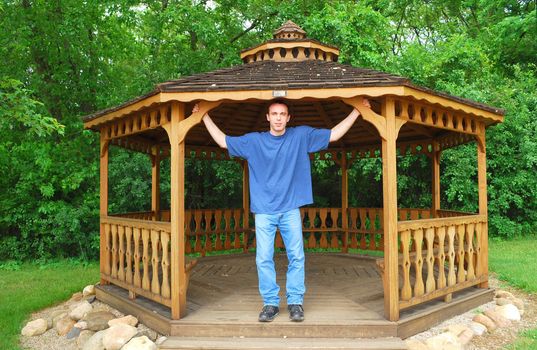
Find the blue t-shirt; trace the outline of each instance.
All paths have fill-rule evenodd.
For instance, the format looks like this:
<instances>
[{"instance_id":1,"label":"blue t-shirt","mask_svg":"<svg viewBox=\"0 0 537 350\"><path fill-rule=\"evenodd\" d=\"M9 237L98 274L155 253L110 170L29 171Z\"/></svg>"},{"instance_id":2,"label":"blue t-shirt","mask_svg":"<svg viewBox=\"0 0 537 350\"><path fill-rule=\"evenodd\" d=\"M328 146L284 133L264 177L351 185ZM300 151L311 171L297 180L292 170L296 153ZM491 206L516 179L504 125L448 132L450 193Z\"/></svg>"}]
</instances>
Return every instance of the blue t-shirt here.
<instances>
[{"instance_id":1,"label":"blue t-shirt","mask_svg":"<svg viewBox=\"0 0 537 350\"><path fill-rule=\"evenodd\" d=\"M255 132L236 137L226 136L226 143L230 155L234 157L241 157L248 161L250 175L249 179L251 204L251 212L261 214L272 214L284 212L305 205L313 203L311 172L309 154L328 148L331 130L327 129L316 129L308 126L289 127L282 136L275 136L267 132Z\"/></svg>"}]
</instances>

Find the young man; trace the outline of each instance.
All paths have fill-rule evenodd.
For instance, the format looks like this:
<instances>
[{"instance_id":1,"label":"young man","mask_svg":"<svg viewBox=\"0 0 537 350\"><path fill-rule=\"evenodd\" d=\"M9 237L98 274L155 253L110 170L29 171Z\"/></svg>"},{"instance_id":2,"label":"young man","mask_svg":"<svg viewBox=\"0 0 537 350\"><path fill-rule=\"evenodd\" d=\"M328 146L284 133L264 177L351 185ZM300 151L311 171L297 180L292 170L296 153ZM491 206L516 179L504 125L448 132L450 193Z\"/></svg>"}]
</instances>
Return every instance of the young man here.
<instances>
[{"instance_id":1,"label":"young man","mask_svg":"<svg viewBox=\"0 0 537 350\"><path fill-rule=\"evenodd\" d=\"M217 127L208 114L203 115L203 121L211 136L220 147L227 148L231 156L245 158L248 162L250 177L250 187L251 209L255 216L256 240L256 262L259 282L259 289L264 305L259 317L259 322L270 322L279 314L279 286L276 281L276 273L274 265L274 242L276 230L279 229L285 245L288 259L286 294L288 309L291 321L300 322L304 320L303 299L305 291L305 260L303 244L302 223L299 207L313 203L309 154L326 149L329 143L339 140L350 128L359 116L359 112L355 109L343 120L331 129L316 129L306 126L287 128L287 124L291 118L288 106L284 100L275 100L270 104L266 117L270 127L268 132L254 132L236 137L227 136ZM364 100L364 106L370 107L368 100ZM195 105L193 113L200 109Z\"/></svg>"}]
</instances>

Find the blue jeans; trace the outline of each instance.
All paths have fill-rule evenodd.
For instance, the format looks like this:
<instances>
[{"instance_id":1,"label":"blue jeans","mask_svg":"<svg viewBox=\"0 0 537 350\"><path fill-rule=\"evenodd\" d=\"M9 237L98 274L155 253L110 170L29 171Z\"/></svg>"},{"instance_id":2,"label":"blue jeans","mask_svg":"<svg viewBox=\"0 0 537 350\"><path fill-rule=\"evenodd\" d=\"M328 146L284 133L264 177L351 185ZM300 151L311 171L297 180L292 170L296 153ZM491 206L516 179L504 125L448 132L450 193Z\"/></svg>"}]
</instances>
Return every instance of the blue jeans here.
<instances>
[{"instance_id":1,"label":"blue jeans","mask_svg":"<svg viewBox=\"0 0 537 350\"><path fill-rule=\"evenodd\" d=\"M255 214L256 240L256 261L259 284L259 291L263 299L264 305L271 305L278 306L280 301L279 295L278 295L280 288L276 281L276 273L274 265L274 246L276 230L278 227L279 229L287 251L288 263L286 291L287 304L302 304L305 291L305 258L303 244L302 225L302 221L299 208L276 214Z\"/></svg>"}]
</instances>

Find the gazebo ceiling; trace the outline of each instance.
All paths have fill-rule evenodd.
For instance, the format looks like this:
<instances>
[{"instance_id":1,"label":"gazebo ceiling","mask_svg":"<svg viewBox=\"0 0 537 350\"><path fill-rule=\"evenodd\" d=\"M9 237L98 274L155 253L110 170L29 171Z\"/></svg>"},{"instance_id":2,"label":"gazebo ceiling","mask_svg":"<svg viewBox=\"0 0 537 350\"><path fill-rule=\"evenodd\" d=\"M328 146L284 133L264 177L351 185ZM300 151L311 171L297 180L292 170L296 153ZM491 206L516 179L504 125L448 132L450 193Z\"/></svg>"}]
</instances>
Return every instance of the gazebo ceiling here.
<instances>
[{"instance_id":1,"label":"gazebo ceiling","mask_svg":"<svg viewBox=\"0 0 537 350\"><path fill-rule=\"evenodd\" d=\"M211 115L224 132L231 135L239 135L247 132L268 130L265 115L269 100L275 97L285 97L291 105L291 125L307 124L314 127L331 128L351 111L352 107L344 103L343 99L358 96L368 97L372 102L373 110L381 115L381 102L388 96L398 98L399 110L404 109L403 115L412 114L409 109L417 109L413 122L405 124L399 134L398 142L429 140L456 132L451 119L437 122L439 128L431 127L431 120L445 118L446 113L460 116L450 118L466 124L481 123L488 125L503 121L503 110L465 99L413 85L408 79L395 75L338 63L339 49L305 37L305 31L290 21L274 32L274 39L242 51L241 56L245 64L173 80L156 85L155 90L148 94L115 107L83 117L85 128L100 130L124 119L135 119L137 114L146 115L174 101L186 103L185 111L188 116L196 101L224 101L220 106L211 111ZM367 122L359 120L339 143L340 147L355 147L380 144L379 136L375 128ZM188 145L203 146L215 145L204 127L200 123L188 132L186 140ZM137 134L137 138L152 143L167 143L167 136L162 128L156 127Z\"/></svg>"}]
</instances>

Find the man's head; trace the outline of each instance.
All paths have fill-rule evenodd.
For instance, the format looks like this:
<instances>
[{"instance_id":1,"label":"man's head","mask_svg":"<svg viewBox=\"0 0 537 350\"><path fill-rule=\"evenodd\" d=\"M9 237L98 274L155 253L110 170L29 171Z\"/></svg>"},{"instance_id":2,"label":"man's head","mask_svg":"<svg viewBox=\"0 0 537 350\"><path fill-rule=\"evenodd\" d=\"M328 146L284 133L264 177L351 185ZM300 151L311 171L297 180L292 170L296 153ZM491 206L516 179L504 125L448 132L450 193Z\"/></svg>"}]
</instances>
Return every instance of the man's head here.
<instances>
[{"instance_id":1,"label":"man's head","mask_svg":"<svg viewBox=\"0 0 537 350\"><path fill-rule=\"evenodd\" d=\"M269 122L270 126L270 133L275 136L280 136L284 134L286 129L286 126L290 119L289 107L285 101L281 100L275 100L269 105L268 110L266 117Z\"/></svg>"}]
</instances>

